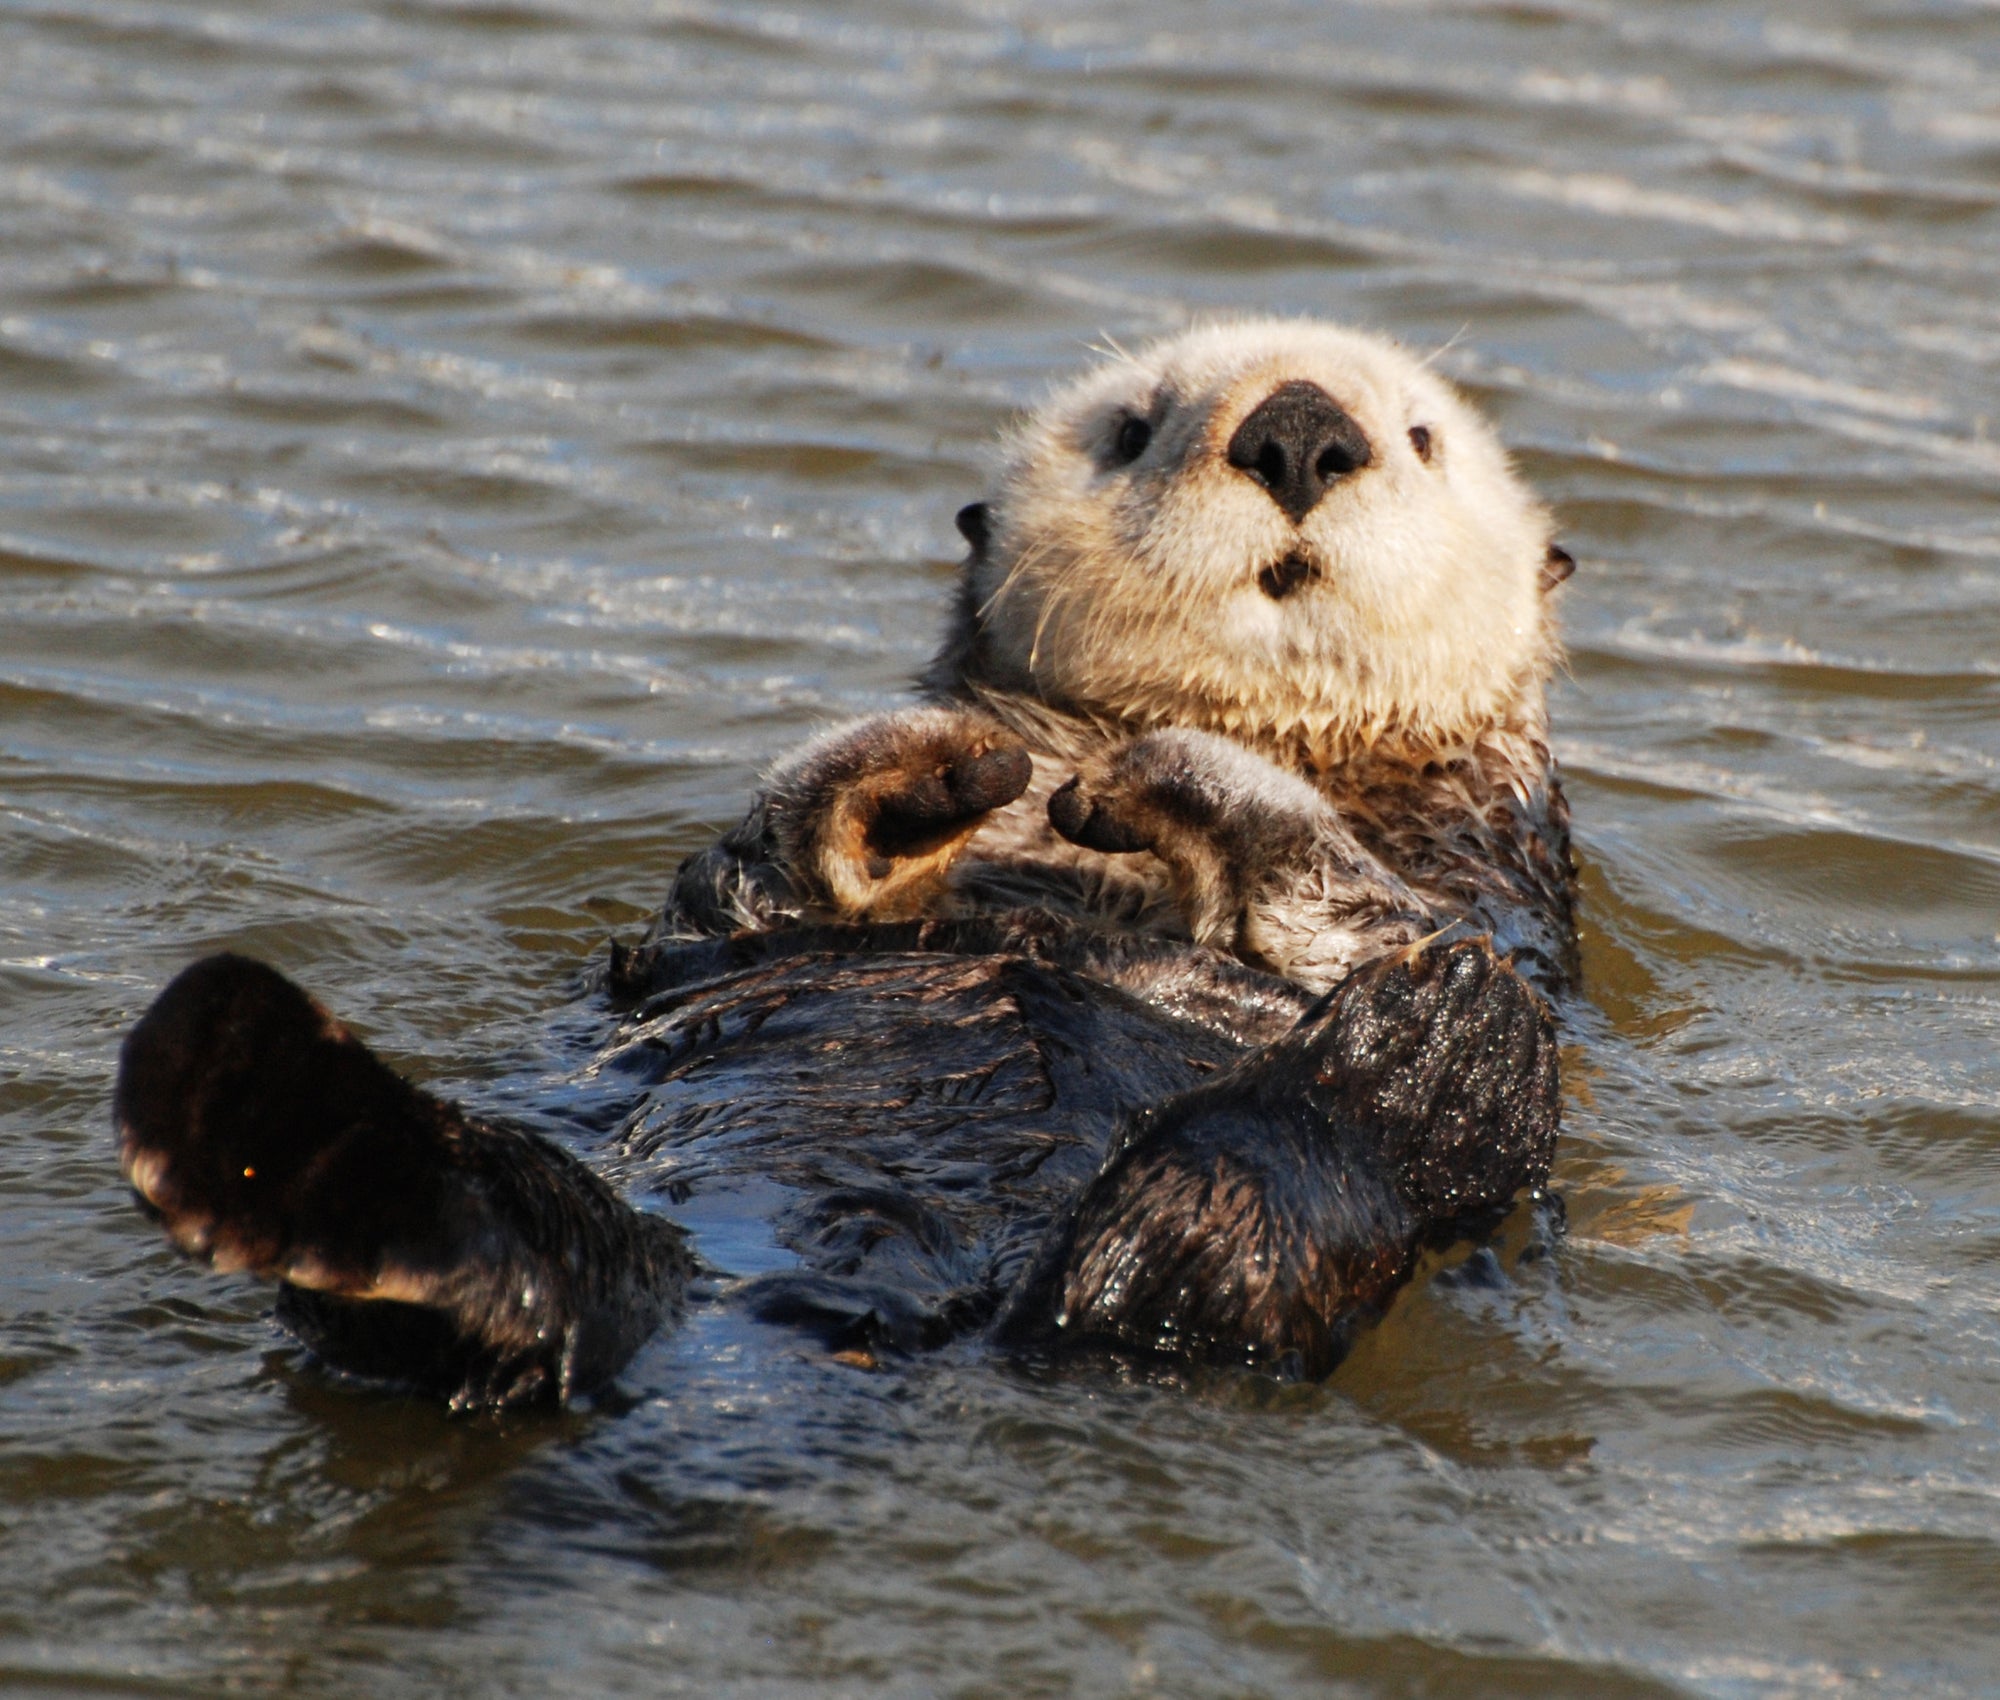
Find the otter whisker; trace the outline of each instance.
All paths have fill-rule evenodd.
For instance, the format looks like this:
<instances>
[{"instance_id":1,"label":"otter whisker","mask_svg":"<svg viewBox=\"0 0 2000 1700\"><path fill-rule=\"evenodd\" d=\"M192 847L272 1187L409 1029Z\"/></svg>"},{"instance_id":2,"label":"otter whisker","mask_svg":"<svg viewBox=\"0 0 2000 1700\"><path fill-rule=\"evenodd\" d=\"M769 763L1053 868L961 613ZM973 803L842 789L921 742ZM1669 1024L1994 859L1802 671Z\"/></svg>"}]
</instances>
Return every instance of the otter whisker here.
<instances>
[{"instance_id":1,"label":"otter whisker","mask_svg":"<svg viewBox=\"0 0 2000 1700\"><path fill-rule=\"evenodd\" d=\"M1406 965L1412 965L1432 945L1470 923L1464 917L1455 918L1436 930L1411 942L1401 953L1401 960Z\"/></svg>"},{"instance_id":2,"label":"otter whisker","mask_svg":"<svg viewBox=\"0 0 2000 1700\"><path fill-rule=\"evenodd\" d=\"M1425 368L1431 367L1462 340L1469 332L1471 327L1469 321L1461 325L1453 335L1429 354L1419 358L1418 365Z\"/></svg>"},{"instance_id":3,"label":"otter whisker","mask_svg":"<svg viewBox=\"0 0 2000 1700\"><path fill-rule=\"evenodd\" d=\"M1089 586L1072 565L1072 570L1061 579L1048 585L1030 646L1029 665L1031 672L1037 664L1044 635L1056 614L1085 593ZM1089 617L1087 613L1084 643L1080 646L1087 654L1095 648L1089 639Z\"/></svg>"},{"instance_id":4,"label":"otter whisker","mask_svg":"<svg viewBox=\"0 0 2000 1700\"><path fill-rule=\"evenodd\" d=\"M1025 550L984 603L976 609L976 618L983 623L997 609L1019 580L1028 575L1050 555L1056 546L1053 540L1036 544Z\"/></svg>"}]
</instances>

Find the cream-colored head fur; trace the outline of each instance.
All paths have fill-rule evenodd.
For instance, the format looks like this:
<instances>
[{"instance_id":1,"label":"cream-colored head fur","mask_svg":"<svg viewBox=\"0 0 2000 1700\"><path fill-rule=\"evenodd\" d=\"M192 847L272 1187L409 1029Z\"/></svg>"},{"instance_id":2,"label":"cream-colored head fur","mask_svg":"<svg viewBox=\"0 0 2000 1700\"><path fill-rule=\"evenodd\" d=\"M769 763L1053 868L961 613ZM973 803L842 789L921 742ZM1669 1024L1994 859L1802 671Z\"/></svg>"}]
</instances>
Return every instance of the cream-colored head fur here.
<instances>
[{"instance_id":1,"label":"cream-colored head fur","mask_svg":"<svg viewBox=\"0 0 2000 1700\"><path fill-rule=\"evenodd\" d=\"M1496 722L1535 714L1557 644L1543 589L1552 526L1546 511L1513 473L1492 429L1442 380L1395 343L1320 322L1260 318L1198 327L1113 359L1058 392L1013 433L967 588L975 622L967 656L976 674L1063 707L1142 725L1195 725L1294 750L1314 764L1345 759L1390 738L1439 751ZM1232 435L1282 384L1316 384L1366 435L1368 463L1336 478L1297 524L1258 479L1227 460Z\"/></svg>"}]
</instances>

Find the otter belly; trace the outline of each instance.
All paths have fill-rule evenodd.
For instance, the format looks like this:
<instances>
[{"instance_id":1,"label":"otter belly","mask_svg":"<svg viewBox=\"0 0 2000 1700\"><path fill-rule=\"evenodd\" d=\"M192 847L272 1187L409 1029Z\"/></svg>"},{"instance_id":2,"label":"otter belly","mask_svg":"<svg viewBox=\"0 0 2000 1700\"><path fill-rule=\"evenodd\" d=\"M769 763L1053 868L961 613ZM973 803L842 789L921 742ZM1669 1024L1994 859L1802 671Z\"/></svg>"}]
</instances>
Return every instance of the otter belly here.
<instances>
[{"instance_id":1,"label":"otter belly","mask_svg":"<svg viewBox=\"0 0 2000 1700\"><path fill-rule=\"evenodd\" d=\"M1042 1355L1090 1348L1320 1376L1407 1277L1422 1247L1476 1229L1547 1175L1559 1110L1554 1029L1545 1004L1484 941L1433 942L1365 966L1322 999L1202 948L1024 912L963 920L796 929L645 949L613 959L612 992L629 1006L615 1041L588 1070L618 1124L592 1165L535 1134L472 1114L410 1086L282 975L241 957L209 958L176 979L126 1041L116 1103L125 1172L183 1251L280 1282L279 1318L337 1369L440 1393L462 1407L565 1398L603 1383L682 1306L687 1282L706 1267L725 1299L851 1352L916 1351L980 1329L1008 1349Z\"/></svg>"},{"instance_id":2,"label":"otter belly","mask_svg":"<svg viewBox=\"0 0 2000 1700\"><path fill-rule=\"evenodd\" d=\"M635 1193L670 1210L702 1246L735 1244L758 1269L730 1268L730 1251L715 1256L726 1274L749 1276L739 1295L762 1316L809 1326L839 1348L922 1347L986 1322L1013 1286L1052 1220L1101 1167L1119 1128L1146 1105L1188 1089L1240 1058L1243 1043L1064 967L1015 955L896 949L913 928L852 929L833 952L825 934L763 935L734 949L763 959L731 968L701 944L654 954L644 972L650 987L601 1069L642 1094L616 1139L613 1163ZM746 1200L769 1229L766 1244L742 1243Z\"/></svg>"}]
</instances>

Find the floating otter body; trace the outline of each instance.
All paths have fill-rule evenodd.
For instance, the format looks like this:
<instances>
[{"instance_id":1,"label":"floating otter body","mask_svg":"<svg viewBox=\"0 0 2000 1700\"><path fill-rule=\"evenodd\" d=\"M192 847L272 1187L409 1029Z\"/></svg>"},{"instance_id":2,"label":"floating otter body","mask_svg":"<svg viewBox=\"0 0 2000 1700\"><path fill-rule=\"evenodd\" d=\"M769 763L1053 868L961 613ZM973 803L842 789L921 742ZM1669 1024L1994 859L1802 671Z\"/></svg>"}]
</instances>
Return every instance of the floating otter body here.
<instances>
[{"instance_id":1,"label":"floating otter body","mask_svg":"<svg viewBox=\"0 0 2000 1700\"><path fill-rule=\"evenodd\" d=\"M1261 320L1195 331L1109 363L1054 398L1014 437L994 498L959 515L971 549L949 637L914 706L833 731L778 766L739 826L683 866L647 940L613 956L609 987L629 1013L598 1074L631 1082L620 1169L670 1198L750 1183L783 1189L773 1228L797 1266L744 1285L743 1300L846 1347L914 1349L980 1327L1019 1350L1088 1345L1323 1375L1429 1246L1480 1228L1547 1175L1560 1102L1548 1006L1576 972L1567 813L1547 749L1542 687L1557 648L1546 598L1569 564L1485 425L1440 381L1392 345L1323 325ZM198 964L170 986L126 1042L116 1105L126 1175L184 1250L280 1280L280 1318L333 1364L485 1404L567 1395L604 1381L677 1306L696 1257L671 1221L629 1205L572 1155L412 1089L273 970L228 956Z\"/></svg>"}]
</instances>

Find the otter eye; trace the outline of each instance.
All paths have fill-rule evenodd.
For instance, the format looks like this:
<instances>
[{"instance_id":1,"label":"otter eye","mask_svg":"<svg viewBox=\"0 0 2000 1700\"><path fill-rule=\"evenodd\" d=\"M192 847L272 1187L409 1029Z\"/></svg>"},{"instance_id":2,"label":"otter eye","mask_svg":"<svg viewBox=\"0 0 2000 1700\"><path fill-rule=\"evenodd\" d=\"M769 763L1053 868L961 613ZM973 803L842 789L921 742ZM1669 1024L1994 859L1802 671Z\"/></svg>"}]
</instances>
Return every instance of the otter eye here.
<instances>
[{"instance_id":1,"label":"otter eye","mask_svg":"<svg viewBox=\"0 0 2000 1700\"><path fill-rule=\"evenodd\" d=\"M1412 446L1420 460L1426 463L1431 462L1433 451L1432 433L1427 426L1417 425L1409 429L1408 436Z\"/></svg>"},{"instance_id":2,"label":"otter eye","mask_svg":"<svg viewBox=\"0 0 2000 1700\"><path fill-rule=\"evenodd\" d=\"M1146 419L1136 416L1127 416L1119 427L1114 443L1114 453L1119 464L1131 464L1143 454L1152 439L1152 427Z\"/></svg>"}]
</instances>

